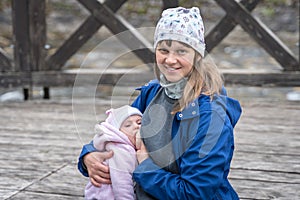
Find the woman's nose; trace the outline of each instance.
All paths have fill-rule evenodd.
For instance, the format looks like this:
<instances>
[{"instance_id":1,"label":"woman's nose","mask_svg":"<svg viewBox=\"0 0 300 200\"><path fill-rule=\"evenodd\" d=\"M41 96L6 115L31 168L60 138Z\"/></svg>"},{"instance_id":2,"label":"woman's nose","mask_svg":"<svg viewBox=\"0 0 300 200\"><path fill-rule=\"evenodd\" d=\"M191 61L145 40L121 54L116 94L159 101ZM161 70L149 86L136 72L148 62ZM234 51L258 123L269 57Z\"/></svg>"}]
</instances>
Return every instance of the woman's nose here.
<instances>
[{"instance_id":1,"label":"woman's nose","mask_svg":"<svg viewBox=\"0 0 300 200\"><path fill-rule=\"evenodd\" d=\"M177 58L176 57L173 53L169 53L166 57L165 62L167 64L173 64L177 62Z\"/></svg>"}]
</instances>

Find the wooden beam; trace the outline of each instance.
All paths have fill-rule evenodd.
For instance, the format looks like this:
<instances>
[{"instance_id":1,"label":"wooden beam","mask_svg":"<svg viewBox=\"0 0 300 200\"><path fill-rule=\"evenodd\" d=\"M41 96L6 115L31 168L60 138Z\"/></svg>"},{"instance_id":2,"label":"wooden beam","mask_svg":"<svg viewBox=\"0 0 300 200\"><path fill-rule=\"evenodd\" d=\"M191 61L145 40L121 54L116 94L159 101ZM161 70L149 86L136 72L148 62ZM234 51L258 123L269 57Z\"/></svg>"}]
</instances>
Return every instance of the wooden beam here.
<instances>
[{"instance_id":1,"label":"wooden beam","mask_svg":"<svg viewBox=\"0 0 300 200\"><path fill-rule=\"evenodd\" d=\"M4 73L0 73L0 82L1 88L5 88L22 87L29 87L31 83L31 75L27 74L29 73L21 72L8 72Z\"/></svg>"},{"instance_id":2,"label":"wooden beam","mask_svg":"<svg viewBox=\"0 0 300 200\"><path fill-rule=\"evenodd\" d=\"M107 6L102 4L95 0L86 1L84 0L78 0L81 4L89 10L98 21L106 25L109 30L113 33L130 49L141 59L142 59L144 63L148 64L149 68L151 69L154 61L154 53L150 49L152 45L133 27L126 20L120 16L116 14Z\"/></svg>"},{"instance_id":3,"label":"wooden beam","mask_svg":"<svg viewBox=\"0 0 300 200\"><path fill-rule=\"evenodd\" d=\"M47 70L46 66L45 65L46 51L44 47L45 47L46 41L46 20L45 16L46 10L46 4L45 0L29 0L28 3L28 23L29 29L30 51L30 67L31 71L46 70Z\"/></svg>"},{"instance_id":4,"label":"wooden beam","mask_svg":"<svg viewBox=\"0 0 300 200\"><path fill-rule=\"evenodd\" d=\"M23 1L16 0L12 0L12 10L13 32L14 52L15 68L11 70L14 71L25 71L29 72L31 70L30 65L30 41L29 32L28 11L28 6L29 0L21 0Z\"/></svg>"},{"instance_id":5,"label":"wooden beam","mask_svg":"<svg viewBox=\"0 0 300 200\"><path fill-rule=\"evenodd\" d=\"M65 41L63 45L58 48L54 54L47 58L46 63L48 69L55 70L60 70L68 60L71 56L72 56L90 39L92 35L96 33L101 26L94 18L93 16L89 16L85 21L79 28L76 32L75 32Z\"/></svg>"},{"instance_id":6,"label":"wooden beam","mask_svg":"<svg viewBox=\"0 0 300 200\"><path fill-rule=\"evenodd\" d=\"M72 56L91 38L98 30L103 24L103 23L96 20L94 16L90 15L84 22L56 51L56 52L47 59L46 64L50 70L57 70L61 69L71 56ZM105 5L110 8L112 8L110 9L115 12L128 0L108 0L103 4Z\"/></svg>"},{"instance_id":7,"label":"wooden beam","mask_svg":"<svg viewBox=\"0 0 300 200\"><path fill-rule=\"evenodd\" d=\"M76 81L80 80L80 86L89 86L97 84L100 85L110 85L133 86L140 86L155 78L152 71L141 72L137 73L133 72L105 72L101 74L94 72L80 72L60 71L62 72L54 71L45 71L43 72L32 72L30 77L27 73L18 72L12 73L0 73L1 86L2 88L23 87L32 83L33 86L50 87L72 87ZM225 85L261 86L279 86L281 87L300 86L300 72L267 72L263 73L249 72L242 72L239 71L235 72L224 72L223 74L225 81Z\"/></svg>"},{"instance_id":8,"label":"wooden beam","mask_svg":"<svg viewBox=\"0 0 300 200\"><path fill-rule=\"evenodd\" d=\"M266 86L277 87L275 86L281 87L300 86L300 72L285 71L287 72L282 72L274 73L270 72L266 73L261 73L249 72L243 73L239 72L235 73L223 73L223 74L225 81L225 85L233 85L254 86Z\"/></svg>"},{"instance_id":9,"label":"wooden beam","mask_svg":"<svg viewBox=\"0 0 300 200\"><path fill-rule=\"evenodd\" d=\"M8 55L7 55L5 51L3 51L3 50L0 46L0 72L3 72L10 71L12 67L12 62Z\"/></svg>"},{"instance_id":10,"label":"wooden beam","mask_svg":"<svg viewBox=\"0 0 300 200\"><path fill-rule=\"evenodd\" d=\"M277 62L281 64L285 71L300 71L300 67L299 62L287 46L286 47L277 36L266 26L259 20L254 18L242 5L234 0L229 0L225 1L221 0L215 0L226 12L230 16L253 38L273 57L274 57Z\"/></svg>"},{"instance_id":11,"label":"wooden beam","mask_svg":"<svg viewBox=\"0 0 300 200\"><path fill-rule=\"evenodd\" d=\"M12 15L13 23L14 43L14 47L15 69L11 69L11 71L20 71L24 73L24 75L21 79L25 77L27 79L24 81L18 81L24 83L22 86L24 90L25 97L26 100L32 98L32 86L31 77L32 71L36 71L39 70L40 66L44 66L45 54L43 51L46 38L45 11L45 0L26 0L20 1L16 0L12 0Z\"/></svg>"},{"instance_id":12,"label":"wooden beam","mask_svg":"<svg viewBox=\"0 0 300 200\"><path fill-rule=\"evenodd\" d=\"M225 17L222 18L214 28L210 30L210 32L206 35L205 39L206 43L206 51L209 52L221 42L235 27L238 23L232 19L232 18L230 15L226 14ZM245 8L251 12L256 6L260 1L261 0L242 0L240 3L245 6Z\"/></svg>"}]
</instances>

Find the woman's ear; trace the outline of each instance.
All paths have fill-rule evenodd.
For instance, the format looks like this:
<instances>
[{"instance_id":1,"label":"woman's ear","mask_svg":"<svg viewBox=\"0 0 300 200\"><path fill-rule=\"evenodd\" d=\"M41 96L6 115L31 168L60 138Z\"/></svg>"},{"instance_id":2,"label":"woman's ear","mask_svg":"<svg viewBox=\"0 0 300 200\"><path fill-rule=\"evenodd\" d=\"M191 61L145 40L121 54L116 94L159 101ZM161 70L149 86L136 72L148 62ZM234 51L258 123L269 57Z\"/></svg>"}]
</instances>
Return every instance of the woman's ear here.
<instances>
[{"instance_id":1,"label":"woman's ear","mask_svg":"<svg viewBox=\"0 0 300 200\"><path fill-rule=\"evenodd\" d=\"M197 62L201 61L202 57L199 53L196 52L194 60L195 63L199 63Z\"/></svg>"},{"instance_id":2,"label":"woman's ear","mask_svg":"<svg viewBox=\"0 0 300 200\"><path fill-rule=\"evenodd\" d=\"M196 54L196 61L199 62L202 58L203 57L199 54Z\"/></svg>"}]
</instances>

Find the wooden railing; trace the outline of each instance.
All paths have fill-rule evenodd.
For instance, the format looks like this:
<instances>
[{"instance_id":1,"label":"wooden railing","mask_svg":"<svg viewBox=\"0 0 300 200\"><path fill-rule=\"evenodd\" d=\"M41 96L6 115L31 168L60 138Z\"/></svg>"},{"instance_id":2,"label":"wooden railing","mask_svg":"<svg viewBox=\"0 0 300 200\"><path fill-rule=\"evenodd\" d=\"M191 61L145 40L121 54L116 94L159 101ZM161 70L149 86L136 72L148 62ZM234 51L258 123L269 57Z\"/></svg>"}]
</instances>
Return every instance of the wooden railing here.
<instances>
[{"instance_id":1,"label":"wooden railing","mask_svg":"<svg viewBox=\"0 0 300 200\"><path fill-rule=\"evenodd\" d=\"M5 52L0 51L0 87L24 87L25 99L30 98L30 88L33 86L44 86L45 98L49 98L49 87L54 86L72 86L77 74L67 73L63 73L62 68L65 64L98 30L102 26L106 26L114 35L126 31L129 33L128 38L119 38L123 43L133 51L141 60L147 64L153 62L154 57L153 53L149 48L149 42L129 23L123 18L115 13L127 0L107 0L102 4L96 0L76 0L90 11L90 15L72 35L51 55L46 55L46 51L44 47L46 43L46 17L45 12L46 4L46 0L12 0L12 10L14 45L14 56L13 60L9 59ZM269 73L265 74L257 73L224 73L226 84L231 84L252 85L259 86L264 85L287 86L300 86L300 67L299 62L284 43L280 41L270 29L251 15L251 11L257 6L260 0L242 0L238 2L234 0L215 0L219 6L225 10L226 14L206 36L207 50L209 52L225 38L227 34L231 32L236 25L239 25L283 67L282 73ZM108 74L102 75L99 84L115 84L123 74ZM129 75L128 84L145 81L153 76L152 72L148 73L143 73L143 76ZM163 0L163 8L173 7L178 5L178 0ZM88 79L92 74L86 74Z\"/></svg>"}]
</instances>

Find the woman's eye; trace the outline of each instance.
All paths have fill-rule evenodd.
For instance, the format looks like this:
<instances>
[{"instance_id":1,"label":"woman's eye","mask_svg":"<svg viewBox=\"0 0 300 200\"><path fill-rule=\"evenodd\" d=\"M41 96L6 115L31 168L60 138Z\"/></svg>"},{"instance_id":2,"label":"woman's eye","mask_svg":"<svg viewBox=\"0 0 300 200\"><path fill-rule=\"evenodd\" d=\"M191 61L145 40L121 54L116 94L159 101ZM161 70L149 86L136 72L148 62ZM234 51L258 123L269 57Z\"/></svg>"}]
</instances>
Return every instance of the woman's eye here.
<instances>
[{"instance_id":1,"label":"woman's eye","mask_svg":"<svg viewBox=\"0 0 300 200\"><path fill-rule=\"evenodd\" d=\"M159 52L163 54L167 54L168 52L168 50L164 49L158 49Z\"/></svg>"},{"instance_id":2,"label":"woman's eye","mask_svg":"<svg viewBox=\"0 0 300 200\"><path fill-rule=\"evenodd\" d=\"M182 55L186 54L188 52L186 50L182 49L178 50L177 49L177 54Z\"/></svg>"}]
</instances>

